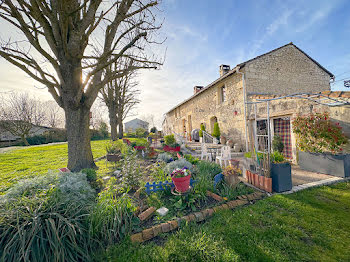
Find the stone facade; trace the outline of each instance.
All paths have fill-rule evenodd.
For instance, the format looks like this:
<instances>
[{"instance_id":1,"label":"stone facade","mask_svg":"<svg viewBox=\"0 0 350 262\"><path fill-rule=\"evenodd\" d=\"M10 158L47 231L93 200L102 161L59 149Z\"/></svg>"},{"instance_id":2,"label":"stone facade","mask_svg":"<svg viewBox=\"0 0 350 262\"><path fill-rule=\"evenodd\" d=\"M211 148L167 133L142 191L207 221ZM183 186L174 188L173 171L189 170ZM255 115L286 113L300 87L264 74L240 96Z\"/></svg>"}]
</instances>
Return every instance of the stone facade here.
<instances>
[{"instance_id":1,"label":"stone facade","mask_svg":"<svg viewBox=\"0 0 350 262\"><path fill-rule=\"evenodd\" d=\"M245 96L247 101L251 101L254 94L281 95L300 93L313 93L326 91L330 91L330 80L334 76L293 44L291 43L270 52L238 65L234 68L206 87L202 88L191 97L169 111L166 115L163 125L163 130L165 134L175 133L189 137L191 130L200 128L202 122L206 127L207 132L211 133L213 129L213 125L216 120L220 125L221 135L244 147L245 143L244 98ZM298 111L305 112L309 112L310 105L305 105L305 101L288 104L290 101L275 101L272 106L274 113L298 109ZM248 107L247 118L251 112ZM245 84L245 95L243 86ZM346 113L338 112L343 115Z\"/></svg>"}]
</instances>

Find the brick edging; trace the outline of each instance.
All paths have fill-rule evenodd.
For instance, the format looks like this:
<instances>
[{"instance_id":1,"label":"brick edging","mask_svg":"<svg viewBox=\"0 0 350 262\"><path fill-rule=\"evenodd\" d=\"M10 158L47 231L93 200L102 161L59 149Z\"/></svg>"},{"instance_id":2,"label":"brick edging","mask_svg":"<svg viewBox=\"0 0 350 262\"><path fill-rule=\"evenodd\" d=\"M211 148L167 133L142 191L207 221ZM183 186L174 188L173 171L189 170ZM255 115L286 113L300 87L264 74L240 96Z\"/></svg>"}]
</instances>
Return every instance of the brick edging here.
<instances>
[{"instance_id":1,"label":"brick edging","mask_svg":"<svg viewBox=\"0 0 350 262\"><path fill-rule=\"evenodd\" d=\"M228 209L232 209L249 203L249 201L262 199L265 194L261 192L256 192L248 195L239 196L237 200L233 200L218 206L209 209L209 208L203 210L199 212L192 213L186 216L157 225L150 228L145 229L141 232L131 235L131 241L141 243L151 239L162 233L166 233L174 230L180 227L181 222L189 222L193 221L200 222L211 216L215 213L221 210Z\"/></svg>"}]
</instances>

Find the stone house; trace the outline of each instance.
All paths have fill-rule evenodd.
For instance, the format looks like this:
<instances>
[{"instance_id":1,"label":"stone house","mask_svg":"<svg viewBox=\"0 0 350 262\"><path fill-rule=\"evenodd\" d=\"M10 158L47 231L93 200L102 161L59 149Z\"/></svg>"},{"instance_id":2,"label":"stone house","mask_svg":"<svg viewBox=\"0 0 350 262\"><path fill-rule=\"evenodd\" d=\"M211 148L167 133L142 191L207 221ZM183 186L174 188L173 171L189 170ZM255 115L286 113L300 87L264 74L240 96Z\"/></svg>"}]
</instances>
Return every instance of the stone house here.
<instances>
[{"instance_id":1,"label":"stone house","mask_svg":"<svg viewBox=\"0 0 350 262\"><path fill-rule=\"evenodd\" d=\"M134 119L129 121L125 123L124 124L124 130L127 132L135 132L137 128L142 128L148 131L149 127L149 123L140 119L136 118Z\"/></svg>"},{"instance_id":2,"label":"stone house","mask_svg":"<svg viewBox=\"0 0 350 262\"><path fill-rule=\"evenodd\" d=\"M254 130L251 117L253 112L251 106L244 106L246 102L253 101L262 97L281 96L299 93L312 94L323 92L330 92L330 83L335 76L291 42L269 52L239 64L232 69L227 65L220 65L220 77L205 87L195 86L193 95L167 112L163 124L163 130L165 134L173 133L184 136L190 139L190 134L193 129L200 128L201 122L205 125L207 133L212 133L215 121L219 123L221 135L241 145L242 150L246 150L246 136L249 143L248 147L252 146L250 133ZM290 137L286 134L286 139L290 146L288 155L291 159L295 151L295 142L292 137L291 119L298 113L309 113L313 105L314 111L319 108L311 101L304 99L283 99L274 101L271 106L271 113L275 119L280 118L280 120L270 120L285 129L286 127ZM266 117L266 109L259 105L259 112L261 117ZM342 112L340 119L350 114ZM342 110L350 113L347 108ZM275 128L271 127L272 133ZM349 123L349 118L345 122Z\"/></svg>"}]
</instances>

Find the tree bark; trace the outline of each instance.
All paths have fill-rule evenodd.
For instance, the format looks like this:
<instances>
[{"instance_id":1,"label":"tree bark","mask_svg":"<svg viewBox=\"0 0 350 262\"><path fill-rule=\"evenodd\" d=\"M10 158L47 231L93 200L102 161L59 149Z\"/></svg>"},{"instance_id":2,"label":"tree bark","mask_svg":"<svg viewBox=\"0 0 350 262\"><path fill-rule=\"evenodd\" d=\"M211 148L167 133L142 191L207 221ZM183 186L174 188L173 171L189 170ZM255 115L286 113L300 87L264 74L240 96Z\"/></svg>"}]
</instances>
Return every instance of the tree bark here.
<instances>
[{"instance_id":1,"label":"tree bark","mask_svg":"<svg viewBox=\"0 0 350 262\"><path fill-rule=\"evenodd\" d=\"M123 137L123 123L121 119L120 118L118 122L119 130L119 138L122 139Z\"/></svg>"},{"instance_id":2,"label":"tree bark","mask_svg":"<svg viewBox=\"0 0 350 262\"><path fill-rule=\"evenodd\" d=\"M91 152L90 133L89 126L90 116L89 114L90 110L83 107L79 107L78 109L73 109L69 107L65 109L66 123L67 136L68 144L68 167L71 171L75 172L79 171L84 168L96 168L93 158L92 151Z\"/></svg>"},{"instance_id":3,"label":"tree bark","mask_svg":"<svg viewBox=\"0 0 350 262\"><path fill-rule=\"evenodd\" d=\"M111 130L111 139L114 141L118 140L117 125L117 118L115 109L112 105L108 110L109 111L109 115Z\"/></svg>"}]
</instances>

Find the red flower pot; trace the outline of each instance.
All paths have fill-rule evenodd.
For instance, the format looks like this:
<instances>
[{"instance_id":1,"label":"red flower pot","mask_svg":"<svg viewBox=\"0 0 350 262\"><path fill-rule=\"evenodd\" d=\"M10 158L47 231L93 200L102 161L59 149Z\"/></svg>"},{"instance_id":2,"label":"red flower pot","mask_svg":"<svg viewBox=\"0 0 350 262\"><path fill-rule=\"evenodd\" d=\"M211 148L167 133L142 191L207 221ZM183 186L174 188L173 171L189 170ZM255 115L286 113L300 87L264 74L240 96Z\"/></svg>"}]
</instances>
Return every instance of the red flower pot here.
<instances>
[{"instance_id":1,"label":"red flower pot","mask_svg":"<svg viewBox=\"0 0 350 262\"><path fill-rule=\"evenodd\" d=\"M265 177L264 182L264 190L271 193L272 191L272 178L269 178Z\"/></svg>"},{"instance_id":2,"label":"red flower pot","mask_svg":"<svg viewBox=\"0 0 350 262\"><path fill-rule=\"evenodd\" d=\"M263 191L264 189L264 178L266 177L262 176L259 176L259 184L258 188L262 189Z\"/></svg>"},{"instance_id":3,"label":"red flower pot","mask_svg":"<svg viewBox=\"0 0 350 262\"><path fill-rule=\"evenodd\" d=\"M179 152L180 150L180 146L175 147L171 147L167 145L166 144L163 148L164 151L169 152Z\"/></svg>"},{"instance_id":4,"label":"red flower pot","mask_svg":"<svg viewBox=\"0 0 350 262\"><path fill-rule=\"evenodd\" d=\"M185 177L175 178L173 176L172 180L174 184L177 191L183 193L189 190L190 185L190 181L191 175L189 175Z\"/></svg>"},{"instance_id":5,"label":"red flower pot","mask_svg":"<svg viewBox=\"0 0 350 262\"><path fill-rule=\"evenodd\" d=\"M252 179L251 172L248 170L246 171L247 175L248 183L252 183Z\"/></svg>"}]
</instances>

